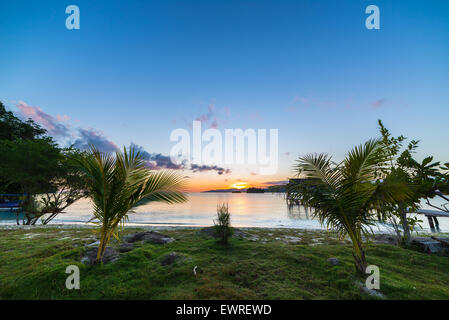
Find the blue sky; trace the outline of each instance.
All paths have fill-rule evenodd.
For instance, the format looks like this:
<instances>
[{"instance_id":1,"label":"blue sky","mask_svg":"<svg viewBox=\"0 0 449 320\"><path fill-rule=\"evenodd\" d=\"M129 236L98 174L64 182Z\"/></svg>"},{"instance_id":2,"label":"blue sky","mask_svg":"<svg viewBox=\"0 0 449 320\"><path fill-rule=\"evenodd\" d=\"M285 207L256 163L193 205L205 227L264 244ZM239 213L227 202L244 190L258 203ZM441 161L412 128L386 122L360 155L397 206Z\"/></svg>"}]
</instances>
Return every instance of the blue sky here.
<instances>
[{"instance_id":1,"label":"blue sky","mask_svg":"<svg viewBox=\"0 0 449 320\"><path fill-rule=\"evenodd\" d=\"M449 139L449 1L348 1L301 1L72 1L3 1L0 5L0 99L12 110L20 112L19 103L34 107L62 122L65 126L94 130L119 146L133 142L152 152L167 154L173 144L169 140L170 132L176 128L188 128L188 122L205 115L210 116L206 128L214 122L218 129L233 128L278 128L281 169L276 176L262 178L266 180L282 179L290 175L293 160L299 155L309 152L328 152L340 159L350 147L378 134L377 119L382 119L395 135L403 134L422 141L418 158L430 154L443 161L449 161L449 150L446 146ZM366 30L365 25L365 7L375 3L380 9L380 30ZM66 5L80 6L81 30L65 29ZM219 185L239 178L256 179L235 171L231 174L214 175Z\"/></svg>"}]
</instances>

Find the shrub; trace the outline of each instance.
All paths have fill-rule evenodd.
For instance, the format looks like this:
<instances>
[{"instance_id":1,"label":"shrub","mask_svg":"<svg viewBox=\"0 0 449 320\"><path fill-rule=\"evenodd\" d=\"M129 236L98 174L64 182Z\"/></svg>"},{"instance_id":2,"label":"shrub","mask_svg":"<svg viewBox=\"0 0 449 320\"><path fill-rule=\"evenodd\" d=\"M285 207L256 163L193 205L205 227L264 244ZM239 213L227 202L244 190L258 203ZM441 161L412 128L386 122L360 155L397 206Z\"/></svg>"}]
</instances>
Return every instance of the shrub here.
<instances>
[{"instance_id":1,"label":"shrub","mask_svg":"<svg viewBox=\"0 0 449 320\"><path fill-rule=\"evenodd\" d=\"M228 242L229 237L232 235L233 231L231 227L230 217L231 215L229 212L227 204L222 204L217 206L217 218L214 222L216 234L218 235L219 242L223 244L227 244Z\"/></svg>"}]
</instances>

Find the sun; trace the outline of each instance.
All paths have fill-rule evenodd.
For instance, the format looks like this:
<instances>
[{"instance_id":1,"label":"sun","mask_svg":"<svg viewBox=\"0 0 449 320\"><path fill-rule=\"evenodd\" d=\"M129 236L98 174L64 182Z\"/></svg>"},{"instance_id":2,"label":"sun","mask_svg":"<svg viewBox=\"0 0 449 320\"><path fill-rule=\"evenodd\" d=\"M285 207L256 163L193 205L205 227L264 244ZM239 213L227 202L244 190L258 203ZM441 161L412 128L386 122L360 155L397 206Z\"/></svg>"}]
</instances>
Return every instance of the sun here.
<instances>
[{"instance_id":1,"label":"sun","mask_svg":"<svg viewBox=\"0 0 449 320\"><path fill-rule=\"evenodd\" d=\"M248 183L246 182L238 182L236 183L235 183L229 186L229 188L236 189L244 189L249 187Z\"/></svg>"}]
</instances>

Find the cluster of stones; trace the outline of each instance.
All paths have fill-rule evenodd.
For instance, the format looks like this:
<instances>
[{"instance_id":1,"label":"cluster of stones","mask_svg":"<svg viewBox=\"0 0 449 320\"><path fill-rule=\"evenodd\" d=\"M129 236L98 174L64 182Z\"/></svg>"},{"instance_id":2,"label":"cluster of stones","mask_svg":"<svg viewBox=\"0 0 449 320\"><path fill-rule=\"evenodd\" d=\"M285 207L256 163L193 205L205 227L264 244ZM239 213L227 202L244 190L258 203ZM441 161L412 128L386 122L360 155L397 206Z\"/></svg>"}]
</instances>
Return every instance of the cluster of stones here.
<instances>
[{"instance_id":1,"label":"cluster of stones","mask_svg":"<svg viewBox=\"0 0 449 320\"><path fill-rule=\"evenodd\" d=\"M128 252L134 249L134 244L137 242L157 244L166 244L175 241L175 239L157 232L151 231L144 231L127 235L123 237L123 241L117 249L111 247L107 247L103 256L102 263L109 263L117 261L122 253ZM99 243L98 241L89 245L89 246L81 260L82 263L90 265L94 264L96 261L96 257ZM173 263L182 256L172 251L161 259L161 265L167 265Z\"/></svg>"}]
</instances>

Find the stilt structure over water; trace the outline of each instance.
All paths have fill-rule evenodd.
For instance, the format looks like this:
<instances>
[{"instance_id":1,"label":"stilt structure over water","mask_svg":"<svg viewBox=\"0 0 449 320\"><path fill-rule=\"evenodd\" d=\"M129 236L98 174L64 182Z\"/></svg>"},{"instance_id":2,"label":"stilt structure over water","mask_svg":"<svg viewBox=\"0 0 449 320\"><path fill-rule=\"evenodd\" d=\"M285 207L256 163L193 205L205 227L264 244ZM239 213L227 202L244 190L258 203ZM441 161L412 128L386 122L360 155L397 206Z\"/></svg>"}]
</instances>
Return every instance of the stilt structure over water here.
<instances>
[{"instance_id":1,"label":"stilt structure over water","mask_svg":"<svg viewBox=\"0 0 449 320\"><path fill-rule=\"evenodd\" d=\"M449 217L449 213L444 212L436 210L428 210L420 209L422 210L418 210L415 212L410 212L409 214L411 213L422 214L426 216L428 220L429 226L432 232L438 232L440 231L438 217Z\"/></svg>"},{"instance_id":2,"label":"stilt structure over water","mask_svg":"<svg viewBox=\"0 0 449 320\"><path fill-rule=\"evenodd\" d=\"M300 192L300 188L295 188L298 186L304 186L307 184L313 188L313 184L311 179L303 178L291 178L286 186L285 195L287 204L290 206L294 206L296 205L301 206L305 206L302 200L302 196ZM426 216L428 220L429 225L431 232L440 232L440 230L438 218L443 217L449 217L449 213L443 211L433 210L429 210L421 209L414 212L410 212L407 214L422 214Z\"/></svg>"}]
</instances>

